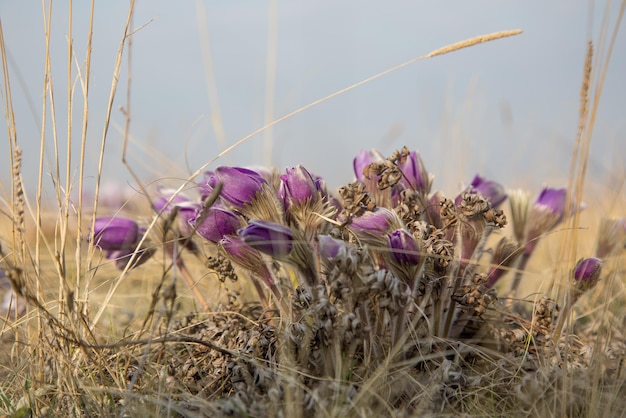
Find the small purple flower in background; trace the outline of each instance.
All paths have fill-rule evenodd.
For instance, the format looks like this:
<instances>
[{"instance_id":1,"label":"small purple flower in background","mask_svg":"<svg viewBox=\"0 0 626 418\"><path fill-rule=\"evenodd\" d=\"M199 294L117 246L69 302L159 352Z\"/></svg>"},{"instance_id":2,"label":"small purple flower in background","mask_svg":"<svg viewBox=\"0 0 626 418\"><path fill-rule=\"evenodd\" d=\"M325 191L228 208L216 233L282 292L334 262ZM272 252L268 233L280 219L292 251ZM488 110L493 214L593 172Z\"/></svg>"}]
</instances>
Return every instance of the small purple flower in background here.
<instances>
[{"instance_id":1,"label":"small purple flower in background","mask_svg":"<svg viewBox=\"0 0 626 418\"><path fill-rule=\"evenodd\" d=\"M107 251L116 251L133 249L136 245L140 237L138 224L134 221L130 219L121 217L100 217L95 220L94 235L94 244L100 248Z\"/></svg>"},{"instance_id":2,"label":"small purple flower in background","mask_svg":"<svg viewBox=\"0 0 626 418\"><path fill-rule=\"evenodd\" d=\"M195 225L196 219L195 218L189 220L190 224L196 226L196 232L201 236L207 240L216 243L220 241L225 235L234 234L242 227L240 217L225 209L217 207L210 207L199 225Z\"/></svg>"},{"instance_id":3,"label":"small purple flower in background","mask_svg":"<svg viewBox=\"0 0 626 418\"><path fill-rule=\"evenodd\" d=\"M181 236L186 237L190 236L192 232L193 226L191 223L191 221L196 219L198 213L202 208L201 204L195 202L187 201L184 201L174 204L178 211L177 215L178 227Z\"/></svg>"},{"instance_id":4,"label":"small purple flower in background","mask_svg":"<svg viewBox=\"0 0 626 418\"><path fill-rule=\"evenodd\" d=\"M549 188L544 188L533 205L533 210L550 212L555 218L555 224L560 222L563 218L565 213L567 190L564 188L559 189Z\"/></svg>"},{"instance_id":5,"label":"small purple flower in background","mask_svg":"<svg viewBox=\"0 0 626 418\"><path fill-rule=\"evenodd\" d=\"M320 178L317 182L313 177L302 165L286 169L286 173L280 176L281 182L278 193L280 198L284 201L285 209L293 204L301 206L308 202L313 203L318 199L320 190L318 187Z\"/></svg>"},{"instance_id":6,"label":"small purple flower in background","mask_svg":"<svg viewBox=\"0 0 626 418\"><path fill-rule=\"evenodd\" d=\"M213 175L208 178L207 187L211 190L219 183L223 183L223 187L220 197L237 208L242 208L250 203L255 199L256 195L262 191L264 185L268 183L259 173L245 168L220 166L216 169Z\"/></svg>"},{"instance_id":7,"label":"small purple flower in background","mask_svg":"<svg viewBox=\"0 0 626 418\"><path fill-rule=\"evenodd\" d=\"M372 163L377 162L384 161L385 159L379 151L375 150L361 150L358 155L354 158L353 163L354 171L356 178L362 182L367 184L368 180L363 173L364 169ZM369 182L373 180L375 184L377 179L369 179Z\"/></svg>"},{"instance_id":8,"label":"small purple flower in background","mask_svg":"<svg viewBox=\"0 0 626 418\"><path fill-rule=\"evenodd\" d=\"M272 222L253 220L246 227L237 231L238 235L242 238L244 242L253 248L270 255L274 257L285 257L290 253L293 243L293 234L290 228L284 225Z\"/></svg>"},{"instance_id":9,"label":"small purple flower in background","mask_svg":"<svg viewBox=\"0 0 626 418\"><path fill-rule=\"evenodd\" d=\"M407 231L403 229L399 229L392 232L389 236L389 245L393 259L398 263L402 264L417 265L420 260L420 249L418 244L414 237Z\"/></svg>"},{"instance_id":10,"label":"small purple flower in background","mask_svg":"<svg viewBox=\"0 0 626 418\"><path fill-rule=\"evenodd\" d=\"M382 207L378 207L371 211L366 211L360 216L352 218L352 219L349 225L352 230L359 234L363 233L377 235L387 232L390 228L398 223L396 215L389 209Z\"/></svg>"},{"instance_id":11,"label":"small purple flower in background","mask_svg":"<svg viewBox=\"0 0 626 418\"><path fill-rule=\"evenodd\" d=\"M405 188L417 191L425 195L430 192L431 184L431 180L428 172L427 172L419 154L415 151L411 151L405 161L399 164L398 168L402 171L403 175L400 182Z\"/></svg>"}]
</instances>

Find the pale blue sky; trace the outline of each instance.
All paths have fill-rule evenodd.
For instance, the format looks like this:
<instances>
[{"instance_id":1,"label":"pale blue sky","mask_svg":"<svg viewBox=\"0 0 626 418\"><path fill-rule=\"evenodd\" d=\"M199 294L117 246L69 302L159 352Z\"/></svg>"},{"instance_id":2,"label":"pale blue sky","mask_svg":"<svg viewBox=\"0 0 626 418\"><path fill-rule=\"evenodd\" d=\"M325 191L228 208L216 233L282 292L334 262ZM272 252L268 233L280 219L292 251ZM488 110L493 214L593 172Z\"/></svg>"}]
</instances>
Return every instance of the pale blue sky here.
<instances>
[{"instance_id":1,"label":"pale blue sky","mask_svg":"<svg viewBox=\"0 0 626 418\"><path fill-rule=\"evenodd\" d=\"M509 29L524 29L523 34L417 63L293 117L273 129L273 161L279 168L301 163L336 187L352 180L352 158L362 148L378 148L385 154L404 145L421 152L428 169L436 175L435 186L451 192L478 172L512 186L536 187L565 180L577 126L580 82L588 36L598 37L604 5L598 3L593 10L583 1L532 2L458 1L447 2L365 1L278 1L276 58L275 118L388 68L451 43L482 34ZM144 181L188 174L216 155L221 148L216 139L206 79L199 21L208 30L225 139L229 145L263 125L265 116L265 90L269 3L256 1L175 2L162 0L136 2L135 27L150 22L132 37L131 133L137 142L130 147L130 159ZM0 15L7 47L19 142L24 150L26 184L34 192L40 133L45 42L40 2L0 0ZM91 79L88 163L90 177L94 174L116 54L127 13L128 1L96 1ZM623 29L619 34L600 107L592 150L591 175L603 180L609 171L623 173L625 160L626 104L626 36ZM51 56L59 140L65 153L67 114L67 4L54 1ZM127 72L125 57L109 133L104 176L121 181L131 179L121 164L123 114L117 109L125 103ZM212 166L265 164L262 133ZM89 2L74 2L74 45L78 62L84 68ZM6 120L1 121L0 155L4 160L0 180L8 187ZM74 140L79 141L82 107L81 94L77 86ZM52 136L48 136L47 154L52 159ZM168 158L177 169L163 162Z\"/></svg>"}]
</instances>

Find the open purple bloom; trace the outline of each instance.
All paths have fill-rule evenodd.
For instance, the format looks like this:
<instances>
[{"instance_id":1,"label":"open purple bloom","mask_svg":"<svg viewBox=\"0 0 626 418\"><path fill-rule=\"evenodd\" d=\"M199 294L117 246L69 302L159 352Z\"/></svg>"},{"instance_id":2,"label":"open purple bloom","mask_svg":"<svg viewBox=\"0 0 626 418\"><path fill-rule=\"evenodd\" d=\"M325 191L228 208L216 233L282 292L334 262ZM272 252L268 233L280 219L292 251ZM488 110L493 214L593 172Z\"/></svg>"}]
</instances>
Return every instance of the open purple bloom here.
<instances>
[{"instance_id":1,"label":"open purple bloom","mask_svg":"<svg viewBox=\"0 0 626 418\"><path fill-rule=\"evenodd\" d=\"M600 259L593 257L590 258L582 259L577 264L574 270L573 276L575 280L579 282L590 283L597 281L600 275L602 266L602 262Z\"/></svg>"},{"instance_id":2,"label":"open purple bloom","mask_svg":"<svg viewBox=\"0 0 626 418\"><path fill-rule=\"evenodd\" d=\"M113 251L128 250L134 248L137 243L140 236L138 224L134 221L130 219L119 217L100 217L95 220L94 235L94 241L95 245L104 250L109 251Z\"/></svg>"},{"instance_id":3,"label":"open purple bloom","mask_svg":"<svg viewBox=\"0 0 626 418\"><path fill-rule=\"evenodd\" d=\"M354 172L357 179L365 183L367 179L363 173L364 169L369 165L375 162L384 161L385 159L379 151L375 150L361 150L358 155L354 158L353 162Z\"/></svg>"},{"instance_id":4,"label":"open purple bloom","mask_svg":"<svg viewBox=\"0 0 626 418\"><path fill-rule=\"evenodd\" d=\"M293 235L291 229L284 225L272 222L258 220L254 220L249 222L248 226L237 231L238 235L242 238L245 243L262 252L275 257L283 257L289 254L292 248Z\"/></svg>"},{"instance_id":5,"label":"open purple bloom","mask_svg":"<svg viewBox=\"0 0 626 418\"><path fill-rule=\"evenodd\" d=\"M313 177L302 165L286 169L286 173L280 176L281 182L279 190L279 195L284 202L286 208L293 204L302 205L308 202L313 202L317 200L319 196L319 192L318 183Z\"/></svg>"},{"instance_id":6,"label":"open purple bloom","mask_svg":"<svg viewBox=\"0 0 626 418\"><path fill-rule=\"evenodd\" d=\"M223 183L223 188L220 196L226 201L236 207L241 208L251 203L257 194L263 190L263 186L268 182L257 172L245 168L220 166L215 171L213 175L208 178L207 185L207 190L211 190L219 183Z\"/></svg>"},{"instance_id":7,"label":"open purple bloom","mask_svg":"<svg viewBox=\"0 0 626 418\"><path fill-rule=\"evenodd\" d=\"M415 265L419 263L420 259L420 249L418 244L414 237L407 231L403 229L397 229L389 235L389 245L393 259L398 263Z\"/></svg>"},{"instance_id":8,"label":"open purple bloom","mask_svg":"<svg viewBox=\"0 0 626 418\"><path fill-rule=\"evenodd\" d=\"M230 211L217 207L209 207L207 211L206 215L200 224L195 227L198 234L209 241L216 243L220 241L225 235L235 234L237 230L241 227L241 221L239 217ZM196 220L195 218L188 221L193 225L195 224Z\"/></svg>"},{"instance_id":9,"label":"open purple bloom","mask_svg":"<svg viewBox=\"0 0 626 418\"><path fill-rule=\"evenodd\" d=\"M399 182L406 188L418 191L424 194L428 194L430 190L430 180L429 175L425 168L420 156L416 151L411 151L405 161L399 164L398 167L402 172L403 176Z\"/></svg>"},{"instance_id":10,"label":"open purple bloom","mask_svg":"<svg viewBox=\"0 0 626 418\"><path fill-rule=\"evenodd\" d=\"M477 191L490 202L492 208L498 207L507 197L506 191L502 185L494 181L488 180L476 174L470 186L472 189Z\"/></svg>"}]
</instances>

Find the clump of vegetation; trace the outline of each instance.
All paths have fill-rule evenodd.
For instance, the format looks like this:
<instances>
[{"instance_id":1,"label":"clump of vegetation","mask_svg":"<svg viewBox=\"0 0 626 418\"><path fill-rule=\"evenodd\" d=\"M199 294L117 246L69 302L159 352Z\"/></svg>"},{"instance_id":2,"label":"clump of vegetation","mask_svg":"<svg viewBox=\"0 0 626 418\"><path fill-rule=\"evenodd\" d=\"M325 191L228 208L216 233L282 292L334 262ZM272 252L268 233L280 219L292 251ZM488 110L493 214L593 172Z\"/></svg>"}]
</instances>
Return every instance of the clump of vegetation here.
<instances>
[{"instance_id":1,"label":"clump of vegetation","mask_svg":"<svg viewBox=\"0 0 626 418\"><path fill-rule=\"evenodd\" d=\"M5 295L2 302L0 411L13 416L239 416L243 417L342 416L614 416L623 414L626 395L623 361L626 351L623 334L624 276L619 263L626 245L626 219L617 217L600 219L595 248L579 258L563 254L541 294L519 296L545 236L562 227L572 241L580 222L586 156L597 100L589 107L592 47L590 43L581 98L581 123L569 184L562 188L543 187L534 200L524 190L515 190L478 175L454 197L433 190L434 176L416 151L404 147L385 157L376 150L362 150L353 160L355 180L334 192L327 189L324 179L299 165L284 169L221 166L207 172L204 168L174 189L137 187L146 199L146 207L98 207L89 214L81 193L76 206L76 240L71 243L69 176L65 194L57 181L58 216L53 233L44 228L40 183L37 198L34 244L29 241L26 198L21 181L21 155L12 121L8 123L13 175L7 213L10 224L0 238L0 287ZM126 280L148 287L150 295L141 316L127 321L109 311ZM519 30L488 35L445 47L397 67L486 41L516 34ZM94 302L95 288L109 286L102 300ZM340 94L386 73L390 70L329 96ZM321 101L317 101L274 122L270 126ZM57 289L51 290L51 277L59 278ZM125 310L131 317L141 310L131 307ZM616 292L611 299L601 293Z\"/></svg>"}]
</instances>

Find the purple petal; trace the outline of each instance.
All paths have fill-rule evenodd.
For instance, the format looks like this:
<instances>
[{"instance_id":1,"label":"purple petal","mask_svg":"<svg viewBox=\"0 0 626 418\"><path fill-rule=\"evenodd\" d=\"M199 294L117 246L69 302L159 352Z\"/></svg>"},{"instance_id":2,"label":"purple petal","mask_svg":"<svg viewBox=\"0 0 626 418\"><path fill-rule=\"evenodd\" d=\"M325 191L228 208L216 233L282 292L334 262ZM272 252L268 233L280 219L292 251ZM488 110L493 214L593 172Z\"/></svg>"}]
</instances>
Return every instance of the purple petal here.
<instances>
[{"instance_id":1,"label":"purple petal","mask_svg":"<svg viewBox=\"0 0 626 418\"><path fill-rule=\"evenodd\" d=\"M263 186L267 183L265 179L255 171L239 167L231 167L221 166L216 169L214 175L209 178L207 183L209 187L213 188L219 183L223 183L223 188L220 196L226 201L236 207L241 208L248 204L250 204L257 194L263 190Z\"/></svg>"},{"instance_id":2,"label":"purple petal","mask_svg":"<svg viewBox=\"0 0 626 418\"><path fill-rule=\"evenodd\" d=\"M418 244L414 237L407 231L400 229L393 232L389 237L389 244L393 258L399 263L408 264L418 264L420 259L419 253L420 249Z\"/></svg>"},{"instance_id":3,"label":"purple petal","mask_svg":"<svg viewBox=\"0 0 626 418\"><path fill-rule=\"evenodd\" d=\"M253 220L244 228L237 231L239 235L245 243L262 252L276 257L280 257L288 255L292 248L293 235L291 229L284 225L271 222L257 220Z\"/></svg>"},{"instance_id":4,"label":"purple petal","mask_svg":"<svg viewBox=\"0 0 626 418\"><path fill-rule=\"evenodd\" d=\"M211 207L200 225L198 225L196 230L198 234L209 241L216 243L220 241L225 235L235 234L237 230L241 227L241 219L230 211L216 207ZM196 219L192 219L189 223L193 224Z\"/></svg>"},{"instance_id":5,"label":"purple petal","mask_svg":"<svg viewBox=\"0 0 626 418\"><path fill-rule=\"evenodd\" d=\"M95 220L94 233L94 241L95 245L104 250L110 251L127 250L133 248L136 244L139 238L139 228L137 223L130 219L119 217L100 217Z\"/></svg>"}]
</instances>

